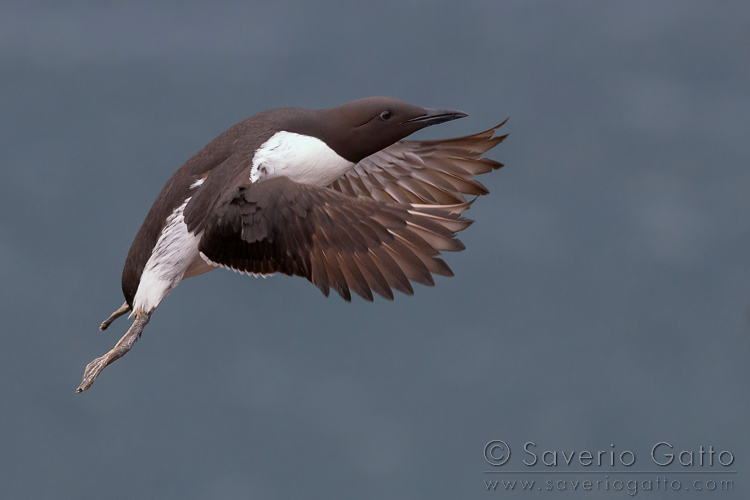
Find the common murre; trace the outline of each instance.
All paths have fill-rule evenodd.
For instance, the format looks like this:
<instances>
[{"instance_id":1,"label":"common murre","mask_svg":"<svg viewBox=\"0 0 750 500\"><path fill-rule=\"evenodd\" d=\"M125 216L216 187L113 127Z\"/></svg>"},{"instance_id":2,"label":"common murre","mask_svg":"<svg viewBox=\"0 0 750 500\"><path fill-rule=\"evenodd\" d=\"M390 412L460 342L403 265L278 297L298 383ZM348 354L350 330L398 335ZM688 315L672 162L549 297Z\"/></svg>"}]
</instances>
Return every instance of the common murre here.
<instances>
[{"instance_id":1,"label":"common murre","mask_svg":"<svg viewBox=\"0 0 750 500\"><path fill-rule=\"evenodd\" d=\"M140 336L156 307L181 280L221 267L256 275L279 273L306 277L327 296L332 288L346 300L351 300L350 290L371 301L374 292L393 300L393 289L412 295L411 281L433 286L432 274L452 276L450 268L438 256L441 251L458 251L465 248L455 235L473 222L460 214L472 204L465 197L487 194L488 190L472 177L504 166L480 156L507 137L493 135L504 123L475 135L438 141L402 141L405 137L425 127L467 116L464 112L421 108L390 97L373 97L326 109L279 108L259 113L231 127L198 152L173 174L161 191L132 243L123 271L122 282L125 303L101 324L102 331L123 314L136 315L133 324L112 350L88 364L77 393L88 389L105 366L126 354Z\"/></svg>"}]
</instances>

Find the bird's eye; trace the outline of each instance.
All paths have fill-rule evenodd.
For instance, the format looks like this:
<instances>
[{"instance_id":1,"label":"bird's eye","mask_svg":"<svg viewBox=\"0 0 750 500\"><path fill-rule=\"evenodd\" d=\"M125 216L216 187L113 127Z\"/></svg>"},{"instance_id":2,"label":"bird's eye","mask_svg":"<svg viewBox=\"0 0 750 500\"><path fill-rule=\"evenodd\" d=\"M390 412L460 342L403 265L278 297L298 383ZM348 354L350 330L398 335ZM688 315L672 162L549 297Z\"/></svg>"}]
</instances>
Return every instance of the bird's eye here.
<instances>
[{"instance_id":1,"label":"bird's eye","mask_svg":"<svg viewBox=\"0 0 750 500\"><path fill-rule=\"evenodd\" d=\"M385 110L380 114L380 118L383 120L389 120L392 116L392 115L391 111L387 110Z\"/></svg>"}]
</instances>

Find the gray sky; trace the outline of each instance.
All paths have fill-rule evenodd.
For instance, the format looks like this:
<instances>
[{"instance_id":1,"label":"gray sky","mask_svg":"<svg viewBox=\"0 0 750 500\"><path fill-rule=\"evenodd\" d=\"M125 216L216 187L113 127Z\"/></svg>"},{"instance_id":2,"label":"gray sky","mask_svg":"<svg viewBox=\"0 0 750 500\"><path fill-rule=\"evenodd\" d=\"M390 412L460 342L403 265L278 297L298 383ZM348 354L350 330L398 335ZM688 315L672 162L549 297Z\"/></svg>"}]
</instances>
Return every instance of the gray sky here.
<instances>
[{"instance_id":1,"label":"gray sky","mask_svg":"<svg viewBox=\"0 0 750 500\"><path fill-rule=\"evenodd\" d=\"M715 498L747 498L750 488L747 387L750 380L749 224L750 9L745 2L290 2L129 3L119 6L84 1L49 4L6 2L0 10L0 155L5 179L0 184L0 304L4 336L0 362L0 482L5 498L128 498L456 498L577 496L557 489L557 479L597 481L614 470L654 470L692 490L695 479L734 480L734 493L714 492ZM183 283L163 302L133 352L107 369L88 393L74 394L86 363L110 349L128 326L124 318L102 333L98 324L122 303L120 274L129 245L162 184L186 159L230 125L259 111L278 106L328 107L369 95L392 95L423 106L465 110L471 117L426 130L417 137L449 137L481 131L508 118L509 139L489 155L508 166L481 179L493 193L477 201L468 215L478 221L460 236L468 250L445 259L457 275L394 302L326 299L308 281L283 277L258 280L218 271ZM546 450L633 452L637 463L629 467L526 466L528 441L540 455ZM726 450L736 457L731 466L657 467L649 453L662 440L679 451ZM486 492L485 480L535 479L535 493ZM513 450L509 464L495 468L484 460L484 445L499 438ZM531 470L539 475L485 474L487 470ZM624 497L612 490L590 493L591 498ZM616 477L640 482L654 477L635 473Z\"/></svg>"}]
</instances>

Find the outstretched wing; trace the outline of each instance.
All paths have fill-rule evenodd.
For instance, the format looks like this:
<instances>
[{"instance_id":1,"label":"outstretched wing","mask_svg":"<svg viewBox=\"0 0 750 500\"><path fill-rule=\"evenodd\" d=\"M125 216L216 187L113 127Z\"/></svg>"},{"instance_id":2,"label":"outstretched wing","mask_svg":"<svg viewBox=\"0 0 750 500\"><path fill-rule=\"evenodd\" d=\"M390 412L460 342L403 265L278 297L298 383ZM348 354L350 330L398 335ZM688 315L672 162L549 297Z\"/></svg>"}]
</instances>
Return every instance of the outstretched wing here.
<instances>
[{"instance_id":1,"label":"outstretched wing","mask_svg":"<svg viewBox=\"0 0 750 500\"><path fill-rule=\"evenodd\" d=\"M466 203L443 207L393 204L368 198L354 198L332 190L295 182L285 177L277 177L254 183L244 182L229 185L219 197L201 199L200 189L185 209L185 220L189 231L202 236L198 247L204 258L215 264L242 272L263 274L278 273L302 276L314 283L327 296L332 287L346 300L351 300L350 289L369 301L373 299L373 291L391 300L394 289L412 295L411 281L433 286L433 274L452 276L451 270L438 256L441 251L459 251L465 247L454 236L473 222L459 215L470 204ZM205 184L211 184L211 173Z\"/></svg>"},{"instance_id":2,"label":"outstretched wing","mask_svg":"<svg viewBox=\"0 0 750 500\"><path fill-rule=\"evenodd\" d=\"M507 120L497 126L474 135L444 140L422 141L407 140L398 142L362 160L352 169L331 184L331 188L354 197L366 197L378 200L406 204L420 203L446 205L466 202L465 195L473 196L487 194L488 189L472 177L500 168L502 164L480 156L504 140L508 135L494 136L496 130L504 124Z\"/></svg>"}]
</instances>

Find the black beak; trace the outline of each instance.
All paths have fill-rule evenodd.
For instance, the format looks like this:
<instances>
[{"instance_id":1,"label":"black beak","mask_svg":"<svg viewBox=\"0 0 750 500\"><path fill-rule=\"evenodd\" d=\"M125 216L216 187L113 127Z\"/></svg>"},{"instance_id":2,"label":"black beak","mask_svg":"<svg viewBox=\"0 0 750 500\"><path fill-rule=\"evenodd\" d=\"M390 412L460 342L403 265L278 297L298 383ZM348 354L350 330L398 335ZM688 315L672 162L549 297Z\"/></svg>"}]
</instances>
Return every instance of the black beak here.
<instances>
[{"instance_id":1,"label":"black beak","mask_svg":"<svg viewBox=\"0 0 750 500\"><path fill-rule=\"evenodd\" d=\"M405 123L418 123L427 126L434 125L461 118L468 116L466 113L454 110L445 110L425 108L426 114L417 117L409 120Z\"/></svg>"}]
</instances>

